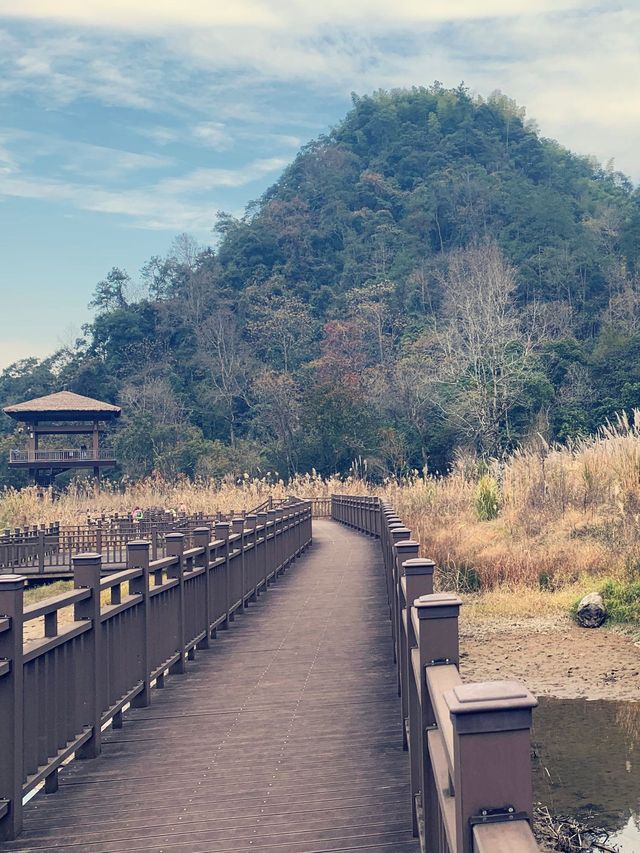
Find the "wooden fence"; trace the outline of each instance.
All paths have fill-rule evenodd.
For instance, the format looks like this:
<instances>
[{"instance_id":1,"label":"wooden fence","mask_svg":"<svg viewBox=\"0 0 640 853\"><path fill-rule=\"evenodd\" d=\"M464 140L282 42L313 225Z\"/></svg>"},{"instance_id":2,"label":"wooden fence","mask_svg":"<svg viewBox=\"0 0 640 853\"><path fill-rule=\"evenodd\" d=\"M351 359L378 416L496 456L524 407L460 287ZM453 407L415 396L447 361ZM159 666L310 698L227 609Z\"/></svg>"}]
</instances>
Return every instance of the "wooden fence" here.
<instances>
[{"instance_id":1,"label":"wooden fence","mask_svg":"<svg viewBox=\"0 0 640 853\"><path fill-rule=\"evenodd\" d=\"M164 511L146 512L139 520L117 514L88 520L83 525L61 525L58 521L48 525L9 529L0 532L0 574L18 571L31 578L34 575L57 577L71 573L73 555L86 552L99 552L102 556L102 567L114 570L127 564L127 544L133 540L146 539L150 542L151 558L155 560L166 555L166 533L183 532L187 538L185 547L190 547L193 530L201 526L211 526L218 522L275 508L283 503L270 497L251 510L209 515L201 513L176 515ZM313 517L331 517L331 497L311 499Z\"/></svg>"},{"instance_id":2,"label":"wooden fence","mask_svg":"<svg viewBox=\"0 0 640 853\"><path fill-rule=\"evenodd\" d=\"M22 828L22 798L43 782L48 793L57 790L57 769L72 757L93 758L101 752L101 728L110 721L115 728L121 726L123 709L149 705L152 687L163 688L166 674L181 674L198 649L208 647L218 628L222 629L311 543L312 502L289 499L283 506L216 523L214 529L204 525L192 531L191 547L185 548L185 533L166 533L166 557L152 560L149 541L131 540L126 545L126 570L101 577L101 554L91 553L73 556L74 590L27 607L23 603L24 576L0 574L0 841L15 838ZM23 625L38 619L44 620L44 638L23 642ZM59 624L59 611L72 606L75 612L71 624ZM101 604L101 592L109 595L109 604Z\"/></svg>"},{"instance_id":3,"label":"wooden fence","mask_svg":"<svg viewBox=\"0 0 640 853\"><path fill-rule=\"evenodd\" d=\"M39 575L56 577L67 572L71 573L72 559L75 554L92 551L102 553L102 567L122 567L127 564L127 542L144 538L150 542L152 560L166 555L166 533L183 532L187 537L187 547L194 530L201 526L211 526L218 522L242 515L252 514L271 509L283 503L269 498L249 511L212 514L175 514L164 511L146 511L139 519L117 514L87 520L86 524L66 525L56 522L46 525L9 529L0 532L0 573L19 571L28 576Z\"/></svg>"},{"instance_id":4,"label":"wooden fence","mask_svg":"<svg viewBox=\"0 0 640 853\"><path fill-rule=\"evenodd\" d=\"M414 830L424 853L528 853L539 850L531 829L532 809L532 785L530 747L530 729L535 698L517 682L505 681L463 684L459 672L458 614L462 601L451 593L433 594L434 562L419 557L419 543L411 539L411 533L390 507L377 498L333 496L331 517L355 529L379 538L383 555L402 714L404 748L409 749Z\"/></svg>"}]
</instances>

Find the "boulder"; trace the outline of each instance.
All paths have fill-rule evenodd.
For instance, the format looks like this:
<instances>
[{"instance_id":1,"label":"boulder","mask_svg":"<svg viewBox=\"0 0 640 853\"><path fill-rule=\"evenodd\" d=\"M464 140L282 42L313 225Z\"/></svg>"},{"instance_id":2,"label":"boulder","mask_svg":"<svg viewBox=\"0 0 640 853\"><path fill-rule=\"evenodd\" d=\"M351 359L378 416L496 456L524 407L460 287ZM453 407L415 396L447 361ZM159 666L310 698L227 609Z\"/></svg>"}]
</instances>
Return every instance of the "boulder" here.
<instances>
[{"instance_id":1,"label":"boulder","mask_svg":"<svg viewBox=\"0 0 640 853\"><path fill-rule=\"evenodd\" d=\"M581 627L590 628L596 628L603 624L607 615L605 606L602 597L599 593L593 592L585 596L579 603L576 615L576 621Z\"/></svg>"}]
</instances>

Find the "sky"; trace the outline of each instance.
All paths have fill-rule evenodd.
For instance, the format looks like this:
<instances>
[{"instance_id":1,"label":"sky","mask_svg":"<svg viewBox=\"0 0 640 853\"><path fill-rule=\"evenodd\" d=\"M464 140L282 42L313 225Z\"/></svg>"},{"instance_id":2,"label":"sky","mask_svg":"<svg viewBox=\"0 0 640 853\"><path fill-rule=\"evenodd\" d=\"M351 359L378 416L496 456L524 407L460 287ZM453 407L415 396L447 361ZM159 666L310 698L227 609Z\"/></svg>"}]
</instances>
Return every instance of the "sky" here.
<instances>
[{"instance_id":1,"label":"sky","mask_svg":"<svg viewBox=\"0 0 640 853\"><path fill-rule=\"evenodd\" d=\"M448 87L464 82L473 93L487 96L497 88L523 105L543 133L581 154L592 155L640 181L640 0L394 0L99 0L0 0L0 369L27 355L43 357L77 337L92 313L86 308L96 283L116 264L134 276L152 255L165 255L177 234L188 233L202 244L216 244L212 228L219 209L238 215L276 179L301 145L337 124L350 107L352 93L441 82Z\"/></svg>"}]
</instances>

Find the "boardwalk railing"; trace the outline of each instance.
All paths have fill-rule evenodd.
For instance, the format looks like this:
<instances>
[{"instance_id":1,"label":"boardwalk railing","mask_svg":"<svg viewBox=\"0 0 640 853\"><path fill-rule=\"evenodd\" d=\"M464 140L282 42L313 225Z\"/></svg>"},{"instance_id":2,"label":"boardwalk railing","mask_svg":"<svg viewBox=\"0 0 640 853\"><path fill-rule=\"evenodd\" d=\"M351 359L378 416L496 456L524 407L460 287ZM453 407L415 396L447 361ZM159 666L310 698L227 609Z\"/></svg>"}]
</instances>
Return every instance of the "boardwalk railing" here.
<instances>
[{"instance_id":1,"label":"boardwalk railing","mask_svg":"<svg viewBox=\"0 0 640 853\"><path fill-rule=\"evenodd\" d=\"M313 515L314 518L331 518L331 510L332 502L331 497L323 497L321 498L315 498L311 499Z\"/></svg>"},{"instance_id":2,"label":"boardwalk railing","mask_svg":"<svg viewBox=\"0 0 640 853\"><path fill-rule=\"evenodd\" d=\"M539 850L532 832L532 788L530 746L530 728L535 698L517 682L505 681L463 684L459 672L458 614L462 601L450 593L433 594L434 562L419 557L419 543L411 539L411 532L388 505L373 497L332 496L332 517L362 532L379 537L383 555L403 723L404 746L409 750L414 829L424 853L527 853Z\"/></svg>"},{"instance_id":3,"label":"boardwalk railing","mask_svg":"<svg viewBox=\"0 0 640 853\"><path fill-rule=\"evenodd\" d=\"M134 519L129 515L123 516L118 514L87 520L87 524L73 525L64 525L54 522L46 526L6 529L0 533L0 573L18 570L30 576L36 574L59 576L66 571L70 573L73 555L89 551L102 553L102 566L120 567L126 564L126 550L128 541L144 538L150 541L152 560L165 555L165 537L168 532L183 532L188 537L187 546L194 530L202 525L210 526L219 521L228 520L239 515L255 514L282 505L283 501L274 501L271 497L247 512L217 513L211 516L201 513L176 515L165 511L145 512L140 519Z\"/></svg>"},{"instance_id":4,"label":"boardwalk railing","mask_svg":"<svg viewBox=\"0 0 640 853\"><path fill-rule=\"evenodd\" d=\"M101 728L110 721L115 728L121 726L124 706L144 707L150 703L152 684L161 689L167 674L184 673L186 661L194 658L198 648L208 648L211 639L268 586L311 543L311 502L289 499L283 506L216 523L213 530L205 525L193 531L192 547L186 548L184 533L166 534L167 557L151 561L149 541L130 541L127 545L127 569L101 578L101 555L94 552L73 557L74 590L26 607L23 602L24 576L0 575L0 840L13 839L21 830L23 797L43 782L47 793L56 791L58 768L72 757L93 758L101 752ZM23 643L23 625L41 619L44 623L44 637ZM73 622L61 624L60 611L73 606Z\"/></svg>"}]
</instances>

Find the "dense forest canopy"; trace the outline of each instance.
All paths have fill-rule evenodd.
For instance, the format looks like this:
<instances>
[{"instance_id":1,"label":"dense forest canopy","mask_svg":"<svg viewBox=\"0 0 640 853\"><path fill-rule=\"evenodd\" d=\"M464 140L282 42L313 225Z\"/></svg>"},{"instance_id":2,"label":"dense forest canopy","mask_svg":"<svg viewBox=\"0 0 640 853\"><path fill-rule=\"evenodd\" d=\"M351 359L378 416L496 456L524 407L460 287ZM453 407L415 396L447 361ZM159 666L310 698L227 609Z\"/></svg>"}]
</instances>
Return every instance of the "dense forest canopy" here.
<instances>
[{"instance_id":1,"label":"dense forest canopy","mask_svg":"<svg viewBox=\"0 0 640 853\"><path fill-rule=\"evenodd\" d=\"M116 265L94 289L95 318L73 348L64 348L45 360L23 359L0 375L0 403L4 406L65 387L123 406L123 419L112 437L125 474L136 477L152 473L220 476L228 472L346 471L357 459L378 475L395 474L414 467L444 470L459 446L498 457L537 432L556 440L593 430L620 410L640 406L640 194L625 176L542 138L519 106L499 92L486 99L435 85L353 98L353 108L334 130L305 146L276 183L238 219L221 213L211 219L219 238L215 250L180 235L164 258L152 257L135 281ZM22 442L13 422L2 416L0 457ZM0 481L13 482L19 476L0 469Z\"/></svg>"}]
</instances>

